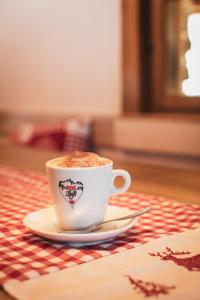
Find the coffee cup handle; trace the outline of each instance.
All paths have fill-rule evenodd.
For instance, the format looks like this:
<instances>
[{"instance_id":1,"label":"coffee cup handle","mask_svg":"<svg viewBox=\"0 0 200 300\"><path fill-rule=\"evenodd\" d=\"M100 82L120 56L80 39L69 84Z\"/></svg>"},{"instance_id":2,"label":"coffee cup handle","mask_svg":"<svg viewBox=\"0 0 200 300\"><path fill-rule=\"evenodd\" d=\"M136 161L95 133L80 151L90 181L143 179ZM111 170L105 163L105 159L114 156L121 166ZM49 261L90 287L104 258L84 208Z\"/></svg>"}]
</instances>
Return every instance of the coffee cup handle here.
<instances>
[{"instance_id":1,"label":"coffee cup handle","mask_svg":"<svg viewBox=\"0 0 200 300\"><path fill-rule=\"evenodd\" d=\"M112 171L112 178L111 195L113 195L118 193L122 193L124 192L130 187L131 183L131 179L130 175L127 171L119 169L116 169ZM117 176L122 177L123 177L124 181L124 183L121 187L117 187L114 185L114 181L116 177L119 177Z\"/></svg>"}]
</instances>

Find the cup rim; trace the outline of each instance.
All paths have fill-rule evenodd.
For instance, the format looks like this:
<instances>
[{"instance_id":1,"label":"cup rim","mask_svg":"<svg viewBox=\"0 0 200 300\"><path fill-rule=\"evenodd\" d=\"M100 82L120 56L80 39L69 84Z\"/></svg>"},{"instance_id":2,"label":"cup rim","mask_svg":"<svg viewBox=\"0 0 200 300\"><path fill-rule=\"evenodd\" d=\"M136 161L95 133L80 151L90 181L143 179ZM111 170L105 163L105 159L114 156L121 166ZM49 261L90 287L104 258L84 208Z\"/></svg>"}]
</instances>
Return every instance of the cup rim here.
<instances>
[{"instance_id":1,"label":"cup rim","mask_svg":"<svg viewBox=\"0 0 200 300\"><path fill-rule=\"evenodd\" d=\"M55 158L53 159L47 160L45 164L46 168L57 170L88 170L97 169L104 168L109 166L113 166L113 161L109 159L110 161L111 162L104 165L98 166L81 167L70 167L54 166L48 164L53 161L57 159Z\"/></svg>"}]
</instances>

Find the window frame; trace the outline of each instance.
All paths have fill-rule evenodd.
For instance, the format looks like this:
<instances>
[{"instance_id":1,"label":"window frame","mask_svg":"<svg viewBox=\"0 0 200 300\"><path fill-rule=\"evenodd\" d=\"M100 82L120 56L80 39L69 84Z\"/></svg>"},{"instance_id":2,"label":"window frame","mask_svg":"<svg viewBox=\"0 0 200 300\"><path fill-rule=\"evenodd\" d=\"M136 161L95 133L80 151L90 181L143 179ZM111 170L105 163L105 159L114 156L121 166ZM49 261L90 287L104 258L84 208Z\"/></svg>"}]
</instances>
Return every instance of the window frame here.
<instances>
[{"instance_id":1,"label":"window frame","mask_svg":"<svg viewBox=\"0 0 200 300\"><path fill-rule=\"evenodd\" d=\"M198 96L193 97L181 95L171 95L167 94L165 90L164 77L165 71L164 67L165 55L165 31L164 33L165 23L164 24L165 17L166 5L168 1L176 1L174 0L166 0L162 1L158 0L151 0L152 4L151 8L152 22L152 42L153 48L152 55L152 59L151 63L152 67L152 107L153 111L180 112L200 112L200 97ZM156 68L153 67L156 66Z\"/></svg>"},{"instance_id":2,"label":"window frame","mask_svg":"<svg viewBox=\"0 0 200 300\"><path fill-rule=\"evenodd\" d=\"M164 67L165 55L165 50L164 17L167 1L178 1L176 0L122 0L122 50L123 92L123 111L126 115L135 112L141 112L182 113L189 113L193 114L200 113L200 97L193 97L178 95L168 95L165 90L164 77L165 71Z\"/></svg>"}]
</instances>

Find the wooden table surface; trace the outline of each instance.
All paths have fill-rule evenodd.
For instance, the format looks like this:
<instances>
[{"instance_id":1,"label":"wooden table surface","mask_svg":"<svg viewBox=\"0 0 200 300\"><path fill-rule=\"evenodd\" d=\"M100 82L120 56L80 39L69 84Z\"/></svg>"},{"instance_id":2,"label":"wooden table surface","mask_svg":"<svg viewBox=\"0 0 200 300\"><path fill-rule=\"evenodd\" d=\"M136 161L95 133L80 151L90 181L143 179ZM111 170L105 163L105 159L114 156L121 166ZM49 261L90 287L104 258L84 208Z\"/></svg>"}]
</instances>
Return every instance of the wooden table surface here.
<instances>
[{"instance_id":1,"label":"wooden table surface","mask_svg":"<svg viewBox=\"0 0 200 300\"><path fill-rule=\"evenodd\" d=\"M146 193L162 197L169 197L182 202L195 203L200 204L200 171L194 170L188 170L169 168L157 166L141 164L131 162L117 161L113 156L114 168L119 168L127 170L132 176L133 180L130 191ZM59 153L44 151L33 150L25 147L14 146L0 139L0 164L15 167L22 170L33 171L41 174L45 174L45 169L44 165L45 161L55 157L63 155L64 154ZM12 299L1 290L0 291L0 300Z\"/></svg>"},{"instance_id":2,"label":"wooden table surface","mask_svg":"<svg viewBox=\"0 0 200 300\"><path fill-rule=\"evenodd\" d=\"M114 168L119 168L127 170L132 175L132 184L130 190L136 192L141 192L163 197L168 197L173 198L178 201L182 201L192 203L200 203L200 170L188 170L163 167L132 162L119 161L113 157L114 164ZM37 172L45 175L45 161L63 155L63 153L34 150L29 148L13 146L13 145L0 140L0 163L3 164L13 166L20 169Z\"/></svg>"}]
</instances>

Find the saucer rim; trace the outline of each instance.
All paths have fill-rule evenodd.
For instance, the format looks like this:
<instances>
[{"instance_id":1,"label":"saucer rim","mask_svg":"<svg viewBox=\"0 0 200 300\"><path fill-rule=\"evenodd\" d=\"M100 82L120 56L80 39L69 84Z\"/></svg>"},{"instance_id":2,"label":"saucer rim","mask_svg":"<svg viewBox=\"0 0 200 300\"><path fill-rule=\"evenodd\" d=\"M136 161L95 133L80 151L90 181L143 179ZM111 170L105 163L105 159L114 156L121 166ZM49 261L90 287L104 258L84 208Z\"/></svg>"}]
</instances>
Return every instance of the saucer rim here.
<instances>
[{"instance_id":1,"label":"saucer rim","mask_svg":"<svg viewBox=\"0 0 200 300\"><path fill-rule=\"evenodd\" d=\"M70 243L73 244L73 243L82 244L80 243L86 244L92 241L97 242L103 240L109 239L113 239L117 236L125 232L131 228L136 225L139 217L134 218L132 221L133 222L129 221L123 226L115 229L96 232L82 233L66 233L54 232L45 230L41 230L30 225L28 220L32 214L36 214L41 211L48 210L54 210L53 206L49 206L51 207L48 207L36 210L29 213L23 218L23 222L24 226L34 233L41 237L51 240ZM131 210L125 207L120 207L113 205L108 205L108 208L120 208L128 211L131 212ZM92 240L88 240L88 238L92 238Z\"/></svg>"}]
</instances>

